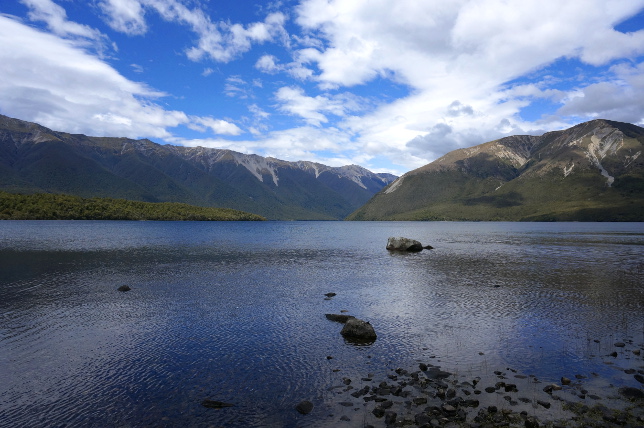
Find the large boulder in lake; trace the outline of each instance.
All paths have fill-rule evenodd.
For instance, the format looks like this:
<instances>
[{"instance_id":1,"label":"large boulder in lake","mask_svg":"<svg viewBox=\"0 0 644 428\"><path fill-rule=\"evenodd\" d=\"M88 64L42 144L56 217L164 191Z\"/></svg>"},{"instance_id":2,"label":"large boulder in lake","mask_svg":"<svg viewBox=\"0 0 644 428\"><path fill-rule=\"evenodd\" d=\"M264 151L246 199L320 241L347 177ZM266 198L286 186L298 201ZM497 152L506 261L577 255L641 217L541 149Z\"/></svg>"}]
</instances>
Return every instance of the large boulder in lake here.
<instances>
[{"instance_id":1,"label":"large boulder in lake","mask_svg":"<svg viewBox=\"0 0 644 428\"><path fill-rule=\"evenodd\" d=\"M389 237L387 244L386 249L390 251L411 252L419 252L425 249L431 249L431 246L423 246L419 241L408 238L402 237Z\"/></svg>"},{"instance_id":2,"label":"large boulder in lake","mask_svg":"<svg viewBox=\"0 0 644 428\"><path fill-rule=\"evenodd\" d=\"M341 331L341 335L346 339L362 341L376 341L377 336L373 327L369 322L364 321L357 318L351 318L346 321L342 330Z\"/></svg>"}]
</instances>

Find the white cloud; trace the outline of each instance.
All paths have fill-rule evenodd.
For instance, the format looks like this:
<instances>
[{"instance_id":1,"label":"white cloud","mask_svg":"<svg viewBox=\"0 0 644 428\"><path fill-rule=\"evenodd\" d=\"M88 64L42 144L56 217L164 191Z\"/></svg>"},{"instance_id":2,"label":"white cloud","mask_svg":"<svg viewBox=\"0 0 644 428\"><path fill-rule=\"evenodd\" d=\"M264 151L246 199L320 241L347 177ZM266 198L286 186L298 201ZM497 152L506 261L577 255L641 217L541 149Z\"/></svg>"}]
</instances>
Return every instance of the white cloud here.
<instances>
[{"instance_id":1,"label":"white cloud","mask_svg":"<svg viewBox=\"0 0 644 428\"><path fill-rule=\"evenodd\" d=\"M348 112L361 110L364 108L363 104L363 100L356 96L349 94L340 94L329 96L319 95L315 97L307 96L302 88L296 87L281 87L275 94L277 100L281 103L280 110L302 118L309 124L315 126L319 126L323 123L327 123L328 119L323 113L332 114L339 117L345 117Z\"/></svg>"},{"instance_id":2,"label":"white cloud","mask_svg":"<svg viewBox=\"0 0 644 428\"><path fill-rule=\"evenodd\" d=\"M557 82L542 80L542 85L518 85L512 88L506 86L508 82L553 64L558 59L575 58L594 66L603 66L618 58L633 57L644 53L644 31L628 34L619 33L613 27L644 8L644 1L594 0L571 2L528 0L512 3L505 0L457 0L453 1L379 0L305 0L297 7L295 19L309 39L320 40L318 44L310 43L303 54L316 71L312 77L323 90L367 84L378 77L405 84L410 90L410 95L380 106L377 110L358 118L350 117L338 126L351 132L366 154L385 153L397 162L408 167L421 166L449 150L485 142L511 133L543 131L544 122L529 123L521 119L519 112L538 97L566 104L557 114L594 116L599 111L607 115L641 121L644 113L632 90L634 83L624 78L621 83L578 82L576 90L564 91L548 86ZM286 111L305 117L312 124L324 123L324 112L311 102L298 104L294 96ZM548 120L547 127L567 126L566 122L557 118ZM634 108L619 106L620 98L634 104Z\"/></svg>"},{"instance_id":3,"label":"white cloud","mask_svg":"<svg viewBox=\"0 0 644 428\"><path fill-rule=\"evenodd\" d=\"M234 136L242 134L243 132L238 126L233 123L224 120L211 118L212 117L202 117L190 116L191 123L187 125L190 128L204 133L205 128L209 128L214 134L221 135L229 135Z\"/></svg>"},{"instance_id":4,"label":"white cloud","mask_svg":"<svg viewBox=\"0 0 644 428\"><path fill-rule=\"evenodd\" d=\"M278 61L276 57L272 55L264 55L259 58L255 65L257 69L265 73L274 74L283 70L283 66L277 65Z\"/></svg>"},{"instance_id":5,"label":"white cloud","mask_svg":"<svg viewBox=\"0 0 644 428\"><path fill-rule=\"evenodd\" d=\"M188 146L197 146L228 149L244 153L273 157L284 160L291 161L308 160L334 166L340 166L350 164L365 164L370 158L355 150L349 135L342 131L335 128L320 128L307 126L277 131L265 134L254 140L234 141L223 139L203 139L177 140L176 143Z\"/></svg>"},{"instance_id":6,"label":"white cloud","mask_svg":"<svg viewBox=\"0 0 644 428\"><path fill-rule=\"evenodd\" d=\"M33 21L39 21L44 22L52 33L64 38L72 40L78 45L94 47L101 54L106 48L105 43L107 37L97 30L86 25L81 24L68 20L66 12L62 7L56 4L51 0L19 0L29 8L28 18Z\"/></svg>"},{"instance_id":7,"label":"white cloud","mask_svg":"<svg viewBox=\"0 0 644 428\"><path fill-rule=\"evenodd\" d=\"M199 61L206 58L220 62L228 62L251 49L252 43L263 43L274 40L288 40L288 36L284 28L286 16L279 12L274 12L267 15L264 21L252 23L245 25L223 21L215 22L199 7L190 8L178 0L102 0L98 4L108 24L115 30L130 35L142 35L148 31L148 25L145 19L145 15L148 10L158 13L164 20L187 26L199 37L196 45L186 50L186 54L192 61ZM28 0L32 1L45 1L43 0Z\"/></svg>"},{"instance_id":8,"label":"white cloud","mask_svg":"<svg viewBox=\"0 0 644 428\"><path fill-rule=\"evenodd\" d=\"M246 99L254 97L251 86L244 80L239 76L231 76L226 79L224 87L224 92L226 96L230 97L234 97L242 99Z\"/></svg>"},{"instance_id":9,"label":"white cloud","mask_svg":"<svg viewBox=\"0 0 644 428\"><path fill-rule=\"evenodd\" d=\"M50 0L21 0L30 9L29 19L45 23L50 36L3 16L0 29L0 111L60 129L104 135L145 136L183 142L167 130L180 124L205 132L237 136L249 131L258 141L227 141L223 138L207 140L208 144L218 144L284 158L346 160L369 162L381 157L409 169L421 166L450 150L480 143L512 133L534 133L565 127L596 116L644 124L644 47L644 30L628 33L617 32L614 26L644 9L644 0L591 0L564 2L557 0L423 0L302 0L289 12L287 2L254 9L267 15L244 23L227 22L207 13L205 2L192 0L97 0L93 2L111 29L132 36L154 37L152 16L184 29L195 42L182 52L193 61L232 62L261 44L274 43L262 54L249 59L255 70L244 70L247 62L215 68L193 65L204 76L219 73L203 83L214 84L221 79L228 102L247 103L249 113L240 117L216 119L230 113L196 116L164 109L157 100L166 94L125 78L90 52L93 48L100 55L109 41L105 35L92 27L70 21L64 9ZM536 101L556 106L539 120L527 121L519 114ZM268 132L289 125L284 115L294 117L306 126ZM290 16L299 27L289 36L285 26ZM571 70L569 64L581 61L580 70ZM266 74L259 80L255 69ZM314 97L310 84L318 85Z\"/></svg>"},{"instance_id":10,"label":"white cloud","mask_svg":"<svg viewBox=\"0 0 644 428\"><path fill-rule=\"evenodd\" d=\"M166 95L143 84L126 79L106 63L80 49L72 42L41 32L5 16L0 16L0 104L0 111L6 115L36 122L54 129L94 135L165 138L171 136L167 129L189 121L184 112L164 110L152 100Z\"/></svg>"},{"instance_id":11,"label":"white cloud","mask_svg":"<svg viewBox=\"0 0 644 428\"><path fill-rule=\"evenodd\" d=\"M296 60L287 64L280 64L278 59L273 55L264 55L258 59L254 67L267 74L275 74L281 72L286 72L293 77L301 81L307 80L313 77L313 70L303 65L310 61L302 54L307 51L303 50L295 53Z\"/></svg>"},{"instance_id":12,"label":"white cloud","mask_svg":"<svg viewBox=\"0 0 644 428\"><path fill-rule=\"evenodd\" d=\"M138 35L145 34L148 29L145 19L145 11L140 1L134 0L103 0L98 3L99 8L103 11L107 22L110 27L115 30L130 35Z\"/></svg>"}]
</instances>

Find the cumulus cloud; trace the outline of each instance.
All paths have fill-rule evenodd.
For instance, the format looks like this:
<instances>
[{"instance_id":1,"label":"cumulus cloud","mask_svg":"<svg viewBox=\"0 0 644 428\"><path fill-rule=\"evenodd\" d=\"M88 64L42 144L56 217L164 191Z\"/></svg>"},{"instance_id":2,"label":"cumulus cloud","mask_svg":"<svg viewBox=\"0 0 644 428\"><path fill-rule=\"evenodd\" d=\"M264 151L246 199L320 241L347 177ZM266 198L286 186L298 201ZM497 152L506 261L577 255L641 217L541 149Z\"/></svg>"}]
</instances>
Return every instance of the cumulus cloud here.
<instances>
[{"instance_id":1,"label":"cumulus cloud","mask_svg":"<svg viewBox=\"0 0 644 428\"><path fill-rule=\"evenodd\" d=\"M295 53L295 61L285 64L281 64L277 58L273 55L264 55L258 59L254 67L267 74L274 74L282 72L286 72L293 77L301 81L305 81L312 78L314 72L304 64L309 62L306 54L308 50L302 50Z\"/></svg>"},{"instance_id":2,"label":"cumulus cloud","mask_svg":"<svg viewBox=\"0 0 644 428\"><path fill-rule=\"evenodd\" d=\"M191 8L179 0L103 0L97 3L104 15L105 19L112 29L130 35L142 35L148 31L148 25L145 19L146 11L153 11L160 15L164 20L181 24L190 28L198 37L196 45L186 49L186 56L193 61L208 59L220 62L229 62L249 50L254 43L263 43L274 40L288 40L288 36L284 28L286 17L282 12L273 12L267 15L263 21L245 25L223 21L215 22L199 7ZM45 1L43 0L28 0L32 1Z\"/></svg>"},{"instance_id":3,"label":"cumulus cloud","mask_svg":"<svg viewBox=\"0 0 644 428\"><path fill-rule=\"evenodd\" d=\"M283 66L278 65L278 61L276 57L272 55L264 55L260 57L256 63L255 67L262 72L270 74L274 74L283 70Z\"/></svg>"},{"instance_id":4,"label":"cumulus cloud","mask_svg":"<svg viewBox=\"0 0 644 428\"><path fill-rule=\"evenodd\" d=\"M299 0L296 5L277 2L254 11L266 15L241 23L229 22L208 13L204 2L189 0L95 0L92 4L112 30L134 37L153 36L154 17L185 29L192 36L193 44L174 48L192 61L203 61L193 73L211 77L208 85L221 78L224 96L249 110L236 118L218 118L217 114L197 116L161 107L160 101L173 102L165 93L126 79L100 58L109 41L99 30L69 20L64 9L50 0L21 0L29 9L28 19L44 23L49 35L2 16L0 28L0 111L62 129L115 135L156 137L183 142L167 130L179 125L224 136L253 135L257 141L227 141L224 137L202 141L226 147L285 158L347 160L373 168L376 158L399 165L403 170L421 166L450 150L489 141L509 134L534 133L563 128L596 116L644 124L644 30L620 33L618 24L644 10L644 0L587 0L578 3L553 0L527 0L509 3L505 0ZM553 106L541 119L524 119L533 105ZM214 67L213 62L230 63L246 55L246 61ZM287 130L292 118L300 123ZM250 63L255 69L235 68ZM261 53L257 46L271 44Z\"/></svg>"},{"instance_id":5,"label":"cumulus cloud","mask_svg":"<svg viewBox=\"0 0 644 428\"><path fill-rule=\"evenodd\" d=\"M5 114L36 122L54 129L97 135L122 136L137 138L142 136L164 138L171 135L167 129L189 121L183 112L166 110L153 102L166 94L152 89L146 85L126 79L106 63L79 48L72 42L44 33L5 16L0 16L0 104L0 111Z\"/></svg>"},{"instance_id":6,"label":"cumulus cloud","mask_svg":"<svg viewBox=\"0 0 644 428\"><path fill-rule=\"evenodd\" d=\"M208 128L215 134L220 135L229 135L234 136L242 134L243 132L238 126L233 123L220 119L216 119L209 117L201 117L191 116L188 126L191 129L203 132Z\"/></svg>"},{"instance_id":7,"label":"cumulus cloud","mask_svg":"<svg viewBox=\"0 0 644 428\"><path fill-rule=\"evenodd\" d=\"M567 2L531 0L509 5L505 0L414 1L358 0L347 2L339 0L305 0L297 7L295 20L310 37L321 41L306 48L308 61L315 69L314 78L322 89L349 87L368 84L380 77L409 86L411 93L358 118L348 118L343 125L352 132L367 153L387 153L409 167L421 166L448 150L484 142L516 132L531 133L543 130L543 123L524 121L519 114L536 99L547 99L564 105L557 113L560 119L550 119L548 126L554 128L568 125L561 115L587 117L602 114L638 122L644 118L640 104L636 101L632 83L622 77L622 83L577 82L577 87L571 90L555 89L555 81L509 87L507 82L552 65L560 58L576 59L594 66L603 66L618 58L633 57L644 53L644 30L626 34L615 30L616 25L644 8L644 0L630 2L595 0L584 2ZM624 101L634 104L634 108L624 107Z\"/></svg>"},{"instance_id":8,"label":"cumulus cloud","mask_svg":"<svg viewBox=\"0 0 644 428\"><path fill-rule=\"evenodd\" d=\"M94 47L99 53L103 53L106 48L107 37L99 31L86 25L81 24L68 20L66 11L60 6L56 4L51 0L21 0L29 9L28 18L33 21L40 21L45 23L48 28L52 33L64 38L75 41L77 45Z\"/></svg>"},{"instance_id":9,"label":"cumulus cloud","mask_svg":"<svg viewBox=\"0 0 644 428\"><path fill-rule=\"evenodd\" d=\"M177 143L188 146L197 146L228 149L249 154L253 153L290 161L308 160L334 166L341 166L349 164L366 164L370 158L359 151L352 141L350 135L343 131L336 128L322 128L306 126L270 132L254 140L241 140L234 141L223 139L194 139L177 141Z\"/></svg>"},{"instance_id":10,"label":"cumulus cloud","mask_svg":"<svg viewBox=\"0 0 644 428\"><path fill-rule=\"evenodd\" d=\"M644 63L637 64L621 63L611 67L613 79L596 83L571 91L562 102L563 106L557 110L556 114L560 116L570 116L584 120L591 118L604 118L644 125Z\"/></svg>"},{"instance_id":11,"label":"cumulus cloud","mask_svg":"<svg viewBox=\"0 0 644 428\"><path fill-rule=\"evenodd\" d=\"M348 94L339 94L330 96L320 95L313 97L307 96L302 88L298 87L281 87L275 94L276 99L281 103L280 110L302 118L309 124L314 126L318 126L329 121L325 113L334 115L340 117L344 117L348 112L361 110L363 108L362 101L359 97Z\"/></svg>"},{"instance_id":12,"label":"cumulus cloud","mask_svg":"<svg viewBox=\"0 0 644 428\"><path fill-rule=\"evenodd\" d=\"M141 2L136 0L104 0L98 2L98 6L104 13L106 21L110 27L116 31L131 35L140 35L146 33L148 29L145 19L145 11Z\"/></svg>"}]
</instances>

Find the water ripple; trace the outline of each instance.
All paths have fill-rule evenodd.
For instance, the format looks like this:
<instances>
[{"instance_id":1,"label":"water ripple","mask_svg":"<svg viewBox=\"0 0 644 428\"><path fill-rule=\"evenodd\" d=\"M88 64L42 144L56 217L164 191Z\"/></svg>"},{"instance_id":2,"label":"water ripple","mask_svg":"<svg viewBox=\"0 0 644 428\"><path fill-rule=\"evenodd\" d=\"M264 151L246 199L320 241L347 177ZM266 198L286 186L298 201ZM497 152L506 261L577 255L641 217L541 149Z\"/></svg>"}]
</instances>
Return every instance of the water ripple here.
<instances>
[{"instance_id":1,"label":"water ripple","mask_svg":"<svg viewBox=\"0 0 644 428\"><path fill-rule=\"evenodd\" d=\"M507 366L548 379L571 373L599 373L617 384L632 382L621 370L638 364L624 352L605 365L602 357L613 351L612 342L625 339L644 344L643 235L640 225L559 225L403 223L309 223L223 224L107 222L45 223L3 226L0 255L0 378L7 379L0 387L0 427L105 426L323 426L344 376L357 383L367 373L386 375L390 369L432 359L451 371L485 374ZM359 347L345 342L339 333L342 326L325 319L324 313L345 311L373 323L379 336L374 344ZM408 235L435 246L436 250L407 255L388 253L383 248L388 236ZM316 408L305 421L292 408L304 398L313 401ZM219 411L199 406L207 398L233 403L235 407ZM133 287L127 294L115 290L123 283ZM326 301L327 292L338 294Z\"/></svg>"}]
</instances>

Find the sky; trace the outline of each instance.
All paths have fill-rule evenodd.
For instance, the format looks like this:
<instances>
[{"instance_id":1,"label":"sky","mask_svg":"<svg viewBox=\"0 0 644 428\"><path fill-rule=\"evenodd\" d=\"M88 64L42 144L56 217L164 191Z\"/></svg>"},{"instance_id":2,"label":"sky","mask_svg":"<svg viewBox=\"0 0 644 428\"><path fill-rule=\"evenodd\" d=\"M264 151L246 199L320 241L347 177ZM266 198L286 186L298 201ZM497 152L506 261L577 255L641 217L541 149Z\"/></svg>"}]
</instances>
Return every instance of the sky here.
<instances>
[{"instance_id":1,"label":"sky","mask_svg":"<svg viewBox=\"0 0 644 428\"><path fill-rule=\"evenodd\" d=\"M160 144L213 147L292 161L307 160L334 166L356 164L377 172L400 174L424 165L453 150L512 135L525 134L537 135L598 118L644 125L644 0L284 0L280 1L216 0L8 0L0 2L0 114L37 123L58 131L98 136L146 138Z\"/></svg>"}]
</instances>

